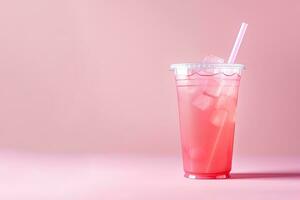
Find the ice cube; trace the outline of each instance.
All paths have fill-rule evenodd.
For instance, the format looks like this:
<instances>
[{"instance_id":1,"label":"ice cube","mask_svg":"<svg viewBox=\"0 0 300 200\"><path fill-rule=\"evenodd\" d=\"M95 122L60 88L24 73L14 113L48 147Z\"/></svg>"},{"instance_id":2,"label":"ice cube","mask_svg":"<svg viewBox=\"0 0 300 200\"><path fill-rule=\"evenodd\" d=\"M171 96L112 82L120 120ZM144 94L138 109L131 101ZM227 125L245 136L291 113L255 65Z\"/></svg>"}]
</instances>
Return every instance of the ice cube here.
<instances>
[{"instance_id":1,"label":"ice cube","mask_svg":"<svg viewBox=\"0 0 300 200\"><path fill-rule=\"evenodd\" d=\"M209 56L204 57L202 61L202 63L208 64L211 63L224 63L224 59L213 55L209 55Z\"/></svg>"},{"instance_id":2,"label":"ice cube","mask_svg":"<svg viewBox=\"0 0 300 200\"><path fill-rule=\"evenodd\" d=\"M210 79L206 85L205 91L204 92L209 95L215 97L219 97L221 95L223 88L225 84L225 81L224 80L220 80L212 79L211 81Z\"/></svg>"},{"instance_id":3,"label":"ice cube","mask_svg":"<svg viewBox=\"0 0 300 200\"><path fill-rule=\"evenodd\" d=\"M236 86L232 85L229 85L231 84L227 82L230 80L220 79L216 79L212 80L209 80L205 87L205 93L212 96L217 97L222 96L220 95L229 96L234 96L236 92Z\"/></svg>"},{"instance_id":4,"label":"ice cube","mask_svg":"<svg viewBox=\"0 0 300 200\"><path fill-rule=\"evenodd\" d=\"M196 97L192 102L193 105L202 110L206 110L207 109L211 106L212 106L214 102L214 98L210 96L203 94L205 93L200 93L202 94L196 96Z\"/></svg>"},{"instance_id":5,"label":"ice cube","mask_svg":"<svg viewBox=\"0 0 300 200\"><path fill-rule=\"evenodd\" d=\"M228 116L228 112L225 110L216 110L213 114L211 120L212 124L218 127L223 127L225 123Z\"/></svg>"}]
</instances>

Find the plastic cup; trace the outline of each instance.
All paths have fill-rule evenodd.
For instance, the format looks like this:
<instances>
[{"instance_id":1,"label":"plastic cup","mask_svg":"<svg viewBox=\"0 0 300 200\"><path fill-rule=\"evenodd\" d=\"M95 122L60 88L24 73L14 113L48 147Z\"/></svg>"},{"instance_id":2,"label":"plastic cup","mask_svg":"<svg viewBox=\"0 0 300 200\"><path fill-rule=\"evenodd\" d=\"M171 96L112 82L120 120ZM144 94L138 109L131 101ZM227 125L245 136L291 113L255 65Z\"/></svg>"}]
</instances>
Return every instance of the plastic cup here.
<instances>
[{"instance_id":1,"label":"plastic cup","mask_svg":"<svg viewBox=\"0 0 300 200\"><path fill-rule=\"evenodd\" d=\"M238 92L241 76L241 72L244 66L240 64L215 64L193 63L186 63L182 64L174 64L170 66L175 75L178 100L179 117L183 164L185 177L197 179L204 178L228 178L231 170L235 123L235 116L238 96Z\"/></svg>"}]
</instances>

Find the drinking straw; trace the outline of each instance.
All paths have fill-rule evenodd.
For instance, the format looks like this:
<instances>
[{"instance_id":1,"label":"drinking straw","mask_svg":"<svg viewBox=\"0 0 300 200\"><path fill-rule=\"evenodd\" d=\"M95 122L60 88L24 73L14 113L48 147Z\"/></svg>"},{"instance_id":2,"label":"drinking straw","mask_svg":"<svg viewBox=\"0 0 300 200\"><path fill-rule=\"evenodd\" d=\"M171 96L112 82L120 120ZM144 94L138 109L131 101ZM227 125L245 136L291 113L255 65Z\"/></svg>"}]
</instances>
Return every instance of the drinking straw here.
<instances>
[{"instance_id":1,"label":"drinking straw","mask_svg":"<svg viewBox=\"0 0 300 200\"><path fill-rule=\"evenodd\" d=\"M239 32L236 39L233 47L229 58L227 63L229 64L233 64L234 63L239 49L243 39L245 33L247 28L248 24L247 24L243 22L241 25Z\"/></svg>"}]
</instances>

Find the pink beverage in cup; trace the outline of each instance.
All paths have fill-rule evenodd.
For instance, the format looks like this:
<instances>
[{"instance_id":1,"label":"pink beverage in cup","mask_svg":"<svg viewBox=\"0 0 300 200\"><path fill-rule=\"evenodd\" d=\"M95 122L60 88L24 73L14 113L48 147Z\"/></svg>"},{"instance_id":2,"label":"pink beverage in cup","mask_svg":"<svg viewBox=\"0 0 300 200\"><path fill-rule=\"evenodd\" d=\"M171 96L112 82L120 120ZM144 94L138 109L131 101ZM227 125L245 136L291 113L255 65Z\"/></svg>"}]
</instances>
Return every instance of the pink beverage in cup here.
<instances>
[{"instance_id":1,"label":"pink beverage in cup","mask_svg":"<svg viewBox=\"0 0 300 200\"><path fill-rule=\"evenodd\" d=\"M243 65L239 64L217 64L191 63L189 64L174 64L171 67L175 74L178 100L180 127L182 149L183 163L185 173L185 177L192 178L227 178L231 169L233 144L234 139L235 117L238 95L238 91Z\"/></svg>"}]
</instances>

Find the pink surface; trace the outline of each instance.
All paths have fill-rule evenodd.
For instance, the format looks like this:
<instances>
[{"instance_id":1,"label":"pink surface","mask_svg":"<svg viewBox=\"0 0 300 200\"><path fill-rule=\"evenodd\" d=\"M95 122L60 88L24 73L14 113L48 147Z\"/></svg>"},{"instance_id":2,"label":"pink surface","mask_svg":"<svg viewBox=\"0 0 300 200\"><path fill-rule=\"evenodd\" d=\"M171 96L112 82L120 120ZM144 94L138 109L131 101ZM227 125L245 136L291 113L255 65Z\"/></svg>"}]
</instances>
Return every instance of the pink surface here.
<instances>
[{"instance_id":1,"label":"pink surface","mask_svg":"<svg viewBox=\"0 0 300 200\"><path fill-rule=\"evenodd\" d=\"M299 169L300 165L299 159L294 157L286 158L256 158L249 157L236 160L233 171L232 179L222 180L195 180L183 178L183 172L181 168L181 161L178 157L166 156L154 157L119 155L98 155L72 156L60 155L62 156L49 155L19 154L2 152L0 162L0 199L11 200L19 199L26 200L53 199L60 200L71 200L128 199L176 199L188 199L192 200L201 199L258 199L284 199L295 200L300 198L300 173Z\"/></svg>"}]
</instances>

